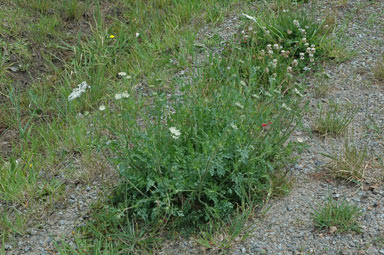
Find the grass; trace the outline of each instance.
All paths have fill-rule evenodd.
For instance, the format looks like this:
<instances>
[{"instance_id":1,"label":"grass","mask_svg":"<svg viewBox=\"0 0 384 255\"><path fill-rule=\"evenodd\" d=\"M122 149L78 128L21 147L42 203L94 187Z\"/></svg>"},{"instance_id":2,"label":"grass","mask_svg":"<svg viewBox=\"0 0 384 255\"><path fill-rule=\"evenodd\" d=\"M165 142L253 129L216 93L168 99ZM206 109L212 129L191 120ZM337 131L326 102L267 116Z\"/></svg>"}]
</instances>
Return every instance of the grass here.
<instances>
[{"instance_id":1,"label":"grass","mask_svg":"<svg viewBox=\"0 0 384 255\"><path fill-rule=\"evenodd\" d=\"M332 160L326 167L329 172L334 178L338 178L343 179L349 182L363 183L370 159L369 154L366 148L359 148L355 145L348 141L346 141L343 148L342 152L335 156L331 155L325 155Z\"/></svg>"},{"instance_id":2,"label":"grass","mask_svg":"<svg viewBox=\"0 0 384 255\"><path fill-rule=\"evenodd\" d=\"M314 122L312 128L313 132L317 133L324 136L336 136L344 134L344 133L349 125L353 120L358 109L358 108L350 105L346 105L342 106L332 101L325 107L319 104L320 111L319 116Z\"/></svg>"},{"instance_id":3,"label":"grass","mask_svg":"<svg viewBox=\"0 0 384 255\"><path fill-rule=\"evenodd\" d=\"M384 55L383 55L381 60L377 62L374 68L374 75L377 80L384 81Z\"/></svg>"},{"instance_id":4,"label":"grass","mask_svg":"<svg viewBox=\"0 0 384 255\"><path fill-rule=\"evenodd\" d=\"M76 250L65 244L57 246L61 254L123 254L155 252L166 236L191 235L203 246L228 249L235 238L243 235L244 224L252 211L273 196L285 195L290 190L292 183L285 173L285 166L296 159L291 155L298 149L296 144L288 142L289 136L300 121L301 88L294 82L307 66L315 69L317 64L331 57L328 41L329 29L313 21L314 17L301 12L282 12L283 8L297 8L288 1L277 1L276 9L263 6L263 13L246 13L252 18L242 17L244 32L228 42L219 57L212 50L223 41L219 36L211 38L204 48L196 47L197 32L203 25L220 23L233 9L247 9L248 1L170 1L79 1L7 0L0 10L0 16L4 22L0 26L2 60L0 64L0 139L11 146L1 152L0 173L0 200L7 208L0 211L0 239L12 242L15 235L22 235L29 226L43 221L67 195L65 191L98 183L102 184L100 200L92 206L92 219L75 233ZM68 96L83 80L92 86L78 98L69 102ZM188 68L196 73L188 79L181 79L174 75ZM196 68L195 61L202 54L208 54L206 61ZM125 71L130 78L118 78L117 73ZM116 94L126 93L130 96L116 100ZM18 70L10 71L9 66L17 66ZM36 210L43 211L42 215L33 214ZM106 110L99 110L102 104Z\"/></svg>"},{"instance_id":5,"label":"grass","mask_svg":"<svg viewBox=\"0 0 384 255\"><path fill-rule=\"evenodd\" d=\"M329 198L324 205L320 205L313 211L312 215L315 227L320 230L327 229L332 233L355 232L360 232L360 227L358 222L359 218L362 214L361 209L356 206L351 204L346 201L337 201Z\"/></svg>"}]
</instances>

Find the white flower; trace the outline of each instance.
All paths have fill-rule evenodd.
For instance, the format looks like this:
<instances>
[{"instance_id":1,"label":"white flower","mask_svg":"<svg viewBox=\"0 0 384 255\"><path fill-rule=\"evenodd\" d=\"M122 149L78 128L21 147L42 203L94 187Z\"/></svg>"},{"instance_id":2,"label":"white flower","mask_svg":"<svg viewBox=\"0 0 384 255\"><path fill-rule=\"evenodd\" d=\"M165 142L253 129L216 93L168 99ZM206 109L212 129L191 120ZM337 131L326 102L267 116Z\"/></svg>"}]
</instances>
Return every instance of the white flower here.
<instances>
[{"instance_id":1,"label":"white flower","mask_svg":"<svg viewBox=\"0 0 384 255\"><path fill-rule=\"evenodd\" d=\"M306 49L306 53L310 53L311 52L311 48L309 47Z\"/></svg>"},{"instance_id":2,"label":"white flower","mask_svg":"<svg viewBox=\"0 0 384 255\"><path fill-rule=\"evenodd\" d=\"M238 102L236 102L235 105L237 107L240 109L244 109L244 106Z\"/></svg>"},{"instance_id":3,"label":"white flower","mask_svg":"<svg viewBox=\"0 0 384 255\"><path fill-rule=\"evenodd\" d=\"M273 59L273 64L275 64L276 65L278 61L277 59Z\"/></svg>"},{"instance_id":4,"label":"white flower","mask_svg":"<svg viewBox=\"0 0 384 255\"><path fill-rule=\"evenodd\" d=\"M309 43L308 42L304 44L305 47L309 47Z\"/></svg>"},{"instance_id":5,"label":"white flower","mask_svg":"<svg viewBox=\"0 0 384 255\"><path fill-rule=\"evenodd\" d=\"M315 44L311 44L311 48L315 48Z\"/></svg>"},{"instance_id":6,"label":"white flower","mask_svg":"<svg viewBox=\"0 0 384 255\"><path fill-rule=\"evenodd\" d=\"M292 34L292 31L288 29L287 32L288 35Z\"/></svg>"},{"instance_id":7,"label":"white flower","mask_svg":"<svg viewBox=\"0 0 384 255\"><path fill-rule=\"evenodd\" d=\"M300 27L300 22L299 24L298 20L294 20L293 23L296 27Z\"/></svg>"},{"instance_id":8,"label":"white flower","mask_svg":"<svg viewBox=\"0 0 384 255\"><path fill-rule=\"evenodd\" d=\"M100 111L104 111L106 109L105 105L100 105L99 108Z\"/></svg>"},{"instance_id":9,"label":"white flower","mask_svg":"<svg viewBox=\"0 0 384 255\"><path fill-rule=\"evenodd\" d=\"M135 34L136 38L140 36L140 35L141 34L137 33Z\"/></svg>"},{"instance_id":10,"label":"white flower","mask_svg":"<svg viewBox=\"0 0 384 255\"><path fill-rule=\"evenodd\" d=\"M285 56L286 51L285 50L281 50L281 55L284 56Z\"/></svg>"},{"instance_id":11,"label":"white flower","mask_svg":"<svg viewBox=\"0 0 384 255\"><path fill-rule=\"evenodd\" d=\"M272 49L272 45L270 44L269 43L266 47L268 51Z\"/></svg>"},{"instance_id":12,"label":"white flower","mask_svg":"<svg viewBox=\"0 0 384 255\"><path fill-rule=\"evenodd\" d=\"M260 53L261 56L264 56L265 55L265 51L263 50L261 50Z\"/></svg>"},{"instance_id":13,"label":"white flower","mask_svg":"<svg viewBox=\"0 0 384 255\"><path fill-rule=\"evenodd\" d=\"M312 53L315 53L316 52L316 48L312 47L311 50Z\"/></svg>"},{"instance_id":14,"label":"white flower","mask_svg":"<svg viewBox=\"0 0 384 255\"><path fill-rule=\"evenodd\" d=\"M230 126L235 130L239 129L238 128L235 124L232 123Z\"/></svg>"},{"instance_id":15,"label":"white flower","mask_svg":"<svg viewBox=\"0 0 384 255\"><path fill-rule=\"evenodd\" d=\"M269 73L269 68L267 66L265 69L266 74L267 73Z\"/></svg>"},{"instance_id":16,"label":"white flower","mask_svg":"<svg viewBox=\"0 0 384 255\"><path fill-rule=\"evenodd\" d=\"M297 66L298 64L298 60L294 59L292 63L292 66Z\"/></svg>"},{"instance_id":17,"label":"white flower","mask_svg":"<svg viewBox=\"0 0 384 255\"><path fill-rule=\"evenodd\" d=\"M287 72L291 73L293 70L291 66L288 66L287 68Z\"/></svg>"},{"instance_id":18,"label":"white flower","mask_svg":"<svg viewBox=\"0 0 384 255\"><path fill-rule=\"evenodd\" d=\"M312 69L308 67L304 67L303 70L306 71L310 71Z\"/></svg>"},{"instance_id":19,"label":"white flower","mask_svg":"<svg viewBox=\"0 0 384 255\"><path fill-rule=\"evenodd\" d=\"M175 127L170 127L169 130L171 132L172 138L177 139L178 139L181 134L181 132Z\"/></svg>"},{"instance_id":20,"label":"white flower","mask_svg":"<svg viewBox=\"0 0 384 255\"><path fill-rule=\"evenodd\" d=\"M125 92L117 94L115 94L115 99L118 100L124 98L128 98L130 96L126 90Z\"/></svg>"},{"instance_id":21,"label":"white flower","mask_svg":"<svg viewBox=\"0 0 384 255\"><path fill-rule=\"evenodd\" d=\"M273 47L275 49L279 49L279 45L278 44L274 44Z\"/></svg>"},{"instance_id":22,"label":"white flower","mask_svg":"<svg viewBox=\"0 0 384 255\"><path fill-rule=\"evenodd\" d=\"M302 42L305 43L306 43L307 39L304 37L303 39L302 37Z\"/></svg>"},{"instance_id":23,"label":"white flower","mask_svg":"<svg viewBox=\"0 0 384 255\"><path fill-rule=\"evenodd\" d=\"M83 94L88 88L92 88L86 83L88 82L84 81L82 83L78 85L78 87L73 89L72 93L68 96L68 101L71 101L81 96L81 94Z\"/></svg>"},{"instance_id":24,"label":"white flower","mask_svg":"<svg viewBox=\"0 0 384 255\"><path fill-rule=\"evenodd\" d=\"M118 74L118 78L119 76L121 78L126 76L128 74L125 72L119 72Z\"/></svg>"},{"instance_id":25,"label":"white flower","mask_svg":"<svg viewBox=\"0 0 384 255\"><path fill-rule=\"evenodd\" d=\"M314 55L311 53L309 53L309 57L312 58L313 58Z\"/></svg>"},{"instance_id":26,"label":"white flower","mask_svg":"<svg viewBox=\"0 0 384 255\"><path fill-rule=\"evenodd\" d=\"M273 50L268 50L268 54L271 55L273 54Z\"/></svg>"},{"instance_id":27,"label":"white flower","mask_svg":"<svg viewBox=\"0 0 384 255\"><path fill-rule=\"evenodd\" d=\"M310 62L314 62L314 58L310 58Z\"/></svg>"}]
</instances>

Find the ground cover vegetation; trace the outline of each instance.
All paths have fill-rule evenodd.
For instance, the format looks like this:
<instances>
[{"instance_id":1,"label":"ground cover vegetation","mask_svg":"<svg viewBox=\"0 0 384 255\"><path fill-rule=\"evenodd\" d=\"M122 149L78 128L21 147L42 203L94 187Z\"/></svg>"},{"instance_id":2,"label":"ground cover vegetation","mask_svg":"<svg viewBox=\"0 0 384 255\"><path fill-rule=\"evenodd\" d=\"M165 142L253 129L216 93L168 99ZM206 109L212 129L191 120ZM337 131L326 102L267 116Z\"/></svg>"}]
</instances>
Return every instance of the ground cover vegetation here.
<instances>
[{"instance_id":1,"label":"ground cover vegetation","mask_svg":"<svg viewBox=\"0 0 384 255\"><path fill-rule=\"evenodd\" d=\"M335 55L329 35L333 29L325 22L317 21L310 11L297 11L301 1L275 1L260 3L260 10L242 14L243 23L238 34L224 44L219 35L210 42L210 47L201 55L201 42L196 45L196 33L203 24L216 25L236 6L256 4L251 1L178 1L174 0L142 1L31 1L18 0L1 3L0 15L5 20L0 28L1 58L0 115L1 148L0 199L3 205L0 209L0 236L3 242L23 233L28 225L43 219L65 195L67 186L74 182L89 184L101 180L105 187L98 203L94 205L91 220L76 233L76 248L66 244L57 244L60 254L107 254L152 252L164 239L177 233L201 235L201 243L208 245L210 234L219 229L229 232L228 241L240 232L248 215L273 196L286 193L291 185L287 172L301 144L288 140L304 113L303 87L297 78L316 69L317 64ZM117 169L118 178L109 178L106 169ZM332 130L324 130L325 134L341 131L339 126ZM21 25L30 19L35 20L25 28ZM203 55L203 62L195 63Z\"/></svg>"}]
</instances>

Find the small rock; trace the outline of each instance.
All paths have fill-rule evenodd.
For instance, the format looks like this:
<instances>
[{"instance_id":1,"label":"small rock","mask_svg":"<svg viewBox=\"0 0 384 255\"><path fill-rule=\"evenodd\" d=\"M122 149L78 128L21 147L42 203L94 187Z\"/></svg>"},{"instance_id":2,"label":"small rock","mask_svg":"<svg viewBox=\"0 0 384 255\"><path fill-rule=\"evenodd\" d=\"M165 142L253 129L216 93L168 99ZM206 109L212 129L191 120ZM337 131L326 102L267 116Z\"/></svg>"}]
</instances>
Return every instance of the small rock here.
<instances>
[{"instance_id":1,"label":"small rock","mask_svg":"<svg viewBox=\"0 0 384 255\"><path fill-rule=\"evenodd\" d=\"M331 233L335 233L337 231L337 227L335 226L331 226L329 229L330 234Z\"/></svg>"}]
</instances>

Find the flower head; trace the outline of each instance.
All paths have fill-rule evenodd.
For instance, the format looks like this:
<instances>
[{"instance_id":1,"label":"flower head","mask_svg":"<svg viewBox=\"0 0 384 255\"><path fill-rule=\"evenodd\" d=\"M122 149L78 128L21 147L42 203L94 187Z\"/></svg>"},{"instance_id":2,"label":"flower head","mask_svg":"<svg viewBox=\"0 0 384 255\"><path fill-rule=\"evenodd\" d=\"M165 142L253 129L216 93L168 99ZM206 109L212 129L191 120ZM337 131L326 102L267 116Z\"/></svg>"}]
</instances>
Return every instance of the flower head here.
<instances>
[{"instance_id":1,"label":"flower head","mask_svg":"<svg viewBox=\"0 0 384 255\"><path fill-rule=\"evenodd\" d=\"M121 93L115 94L115 99L118 100L124 98L128 98L130 96L126 90L125 92Z\"/></svg>"},{"instance_id":2,"label":"flower head","mask_svg":"<svg viewBox=\"0 0 384 255\"><path fill-rule=\"evenodd\" d=\"M78 85L78 87L73 89L72 93L68 96L68 101L71 101L81 96L81 94L85 93L85 92L88 88L92 88L86 83L88 82L84 81L82 83Z\"/></svg>"},{"instance_id":3,"label":"flower head","mask_svg":"<svg viewBox=\"0 0 384 255\"><path fill-rule=\"evenodd\" d=\"M178 139L180 137L181 133L176 127L170 127L169 130L171 133L173 139Z\"/></svg>"},{"instance_id":4,"label":"flower head","mask_svg":"<svg viewBox=\"0 0 384 255\"><path fill-rule=\"evenodd\" d=\"M109 37L110 39L114 39L115 37L112 33Z\"/></svg>"},{"instance_id":5,"label":"flower head","mask_svg":"<svg viewBox=\"0 0 384 255\"><path fill-rule=\"evenodd\" d=\"M105 105L100 105L99 108L100 111L104 111L106 109Z\"/></svg>"}]
</instances>

